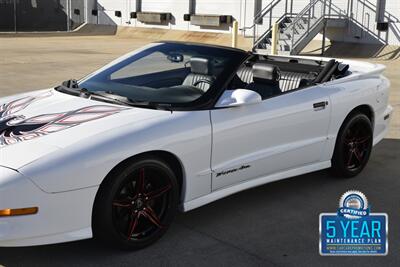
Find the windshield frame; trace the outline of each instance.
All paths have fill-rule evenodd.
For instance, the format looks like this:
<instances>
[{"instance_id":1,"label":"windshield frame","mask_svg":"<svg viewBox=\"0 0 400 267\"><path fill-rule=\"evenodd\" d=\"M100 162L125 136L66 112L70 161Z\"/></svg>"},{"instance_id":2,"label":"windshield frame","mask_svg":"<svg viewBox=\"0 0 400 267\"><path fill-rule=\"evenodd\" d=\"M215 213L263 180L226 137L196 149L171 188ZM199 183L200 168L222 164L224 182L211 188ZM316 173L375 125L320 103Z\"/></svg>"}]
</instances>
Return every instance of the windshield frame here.
<instances>
[{"instance_id":1,"label":"windshield frame","mask_svg":"<svg viewBox=\"0 0 400 267\"><path fill-rule=\"evenodd\" d=\"M183 42L167 42L162 42L152 43L125 55L113 61L96 71L77 81L78 85L79 85L102 73L111 69L117 65L129 60L143 52L147 52L147 50L153 50L162 45L167 45L182 46L183 49L212 49L214 53L220 53L225 57L229 58L229 62L219 75L207 92L206 92L201 96L193 101L182 103L168 103L170 110L194 110L211 109L213 105L222 92L236 70L240 65L248 57L250 53L239 49L214 45ZM146 107L149 108L154 108L154 105ZM164 105L167 103L160 103L160 105ZM139 106L144 108L147 106Z\"/></svg>"}]
</instances>

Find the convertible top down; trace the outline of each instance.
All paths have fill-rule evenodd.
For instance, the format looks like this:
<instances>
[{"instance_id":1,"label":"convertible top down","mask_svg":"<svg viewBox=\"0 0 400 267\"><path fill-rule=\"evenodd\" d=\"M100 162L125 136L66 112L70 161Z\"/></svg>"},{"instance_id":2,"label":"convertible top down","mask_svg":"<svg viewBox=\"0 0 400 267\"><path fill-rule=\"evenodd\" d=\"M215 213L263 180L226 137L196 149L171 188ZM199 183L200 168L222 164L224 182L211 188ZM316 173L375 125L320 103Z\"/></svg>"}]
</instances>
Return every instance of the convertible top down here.
<instances>
[{"instance_id":1,"label":"convertible top down","mask_svg":"<svg viewBox=\"0 0 400 267\"><path fill-rule=\"evenodd\" d=\"M138 249L151 244L163 235L172 221L177 210L187 211L240 191L270 182L327 168L339 177L355 177L367 164L373 146L383 139L388 129L392 108L388 103L389 82L382 74L385 68L381 65L354 61L321 58L265 55L225 47L177 42L162 42L152 44L119 58L97 71L79 80L69 80L55 88L31 92L0 99L0 246L25 246L64 242L94 237L123 248Z\"/></svg>"}]
</instances>

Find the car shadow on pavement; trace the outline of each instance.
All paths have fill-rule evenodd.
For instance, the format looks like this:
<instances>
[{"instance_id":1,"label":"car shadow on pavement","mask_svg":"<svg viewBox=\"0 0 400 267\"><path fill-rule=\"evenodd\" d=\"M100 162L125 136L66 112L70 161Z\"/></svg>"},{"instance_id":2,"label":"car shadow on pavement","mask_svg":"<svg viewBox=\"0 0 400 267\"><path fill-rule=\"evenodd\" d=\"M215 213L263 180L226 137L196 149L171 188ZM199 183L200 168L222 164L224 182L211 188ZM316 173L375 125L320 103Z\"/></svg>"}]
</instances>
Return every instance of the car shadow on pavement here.
<instances>
[{"instance_id":1,"label":"car shadow on pavement","mask_svg":"<svg viewBox=\"0 0 400 267\"><path fill-rule=\"evenodd\" d=\"M133 252L121 251L101 245L91 240L44 246L20 248L0 248L0 265L9 266L76 266L80 265L89 266L109 265L124 266L157 266L161 265L184 266L224 265L228 266L291 266L344 265L393 266L400 261L400 240L396 237L400 236L400 215L398 210L400 202L400 139L385 139L375 147L369 163L366 168L358 177L351 179L333 178L328 171L321 171L265 185L236 194L184 214L180 214L166 235L157 243L145 249ZM318 217L320 212L336 212L339 198L346 190L356 189L365 193L372 204L372 212L385 212L389 214L389 255L385 257L321 257L318 252Z\"/></svg>"}]
</instances>

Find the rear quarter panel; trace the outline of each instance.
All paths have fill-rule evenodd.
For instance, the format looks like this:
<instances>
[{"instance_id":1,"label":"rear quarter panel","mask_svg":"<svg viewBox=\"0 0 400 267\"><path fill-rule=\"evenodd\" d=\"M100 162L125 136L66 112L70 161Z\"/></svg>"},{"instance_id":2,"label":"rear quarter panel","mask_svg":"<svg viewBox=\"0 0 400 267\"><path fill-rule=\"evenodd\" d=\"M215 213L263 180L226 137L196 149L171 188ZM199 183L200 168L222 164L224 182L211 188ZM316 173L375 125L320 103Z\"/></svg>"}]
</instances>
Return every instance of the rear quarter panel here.
<instances>
[{"instance_id":1,"label":"rear quarter panel","mask_svg":"<svg viewBox=\"0 0 400 267\"><path fill-rule=\"evenodd\" d=\"M384 130L380 119L385 111L388 101L388 91L390 84L386 78L379 74L376 75L366 76L361 76L353 80L345 80L341 83L336 80L334 84L326 83L323 87L330 92L330 101L332 105L331 114L331 119L329 129L328 140L324 154L324 160L330 160L332 157L338 133L346 118L357 106L366 105L373 111L373 115L374 139Z\"/></svg>"}]
</instances>

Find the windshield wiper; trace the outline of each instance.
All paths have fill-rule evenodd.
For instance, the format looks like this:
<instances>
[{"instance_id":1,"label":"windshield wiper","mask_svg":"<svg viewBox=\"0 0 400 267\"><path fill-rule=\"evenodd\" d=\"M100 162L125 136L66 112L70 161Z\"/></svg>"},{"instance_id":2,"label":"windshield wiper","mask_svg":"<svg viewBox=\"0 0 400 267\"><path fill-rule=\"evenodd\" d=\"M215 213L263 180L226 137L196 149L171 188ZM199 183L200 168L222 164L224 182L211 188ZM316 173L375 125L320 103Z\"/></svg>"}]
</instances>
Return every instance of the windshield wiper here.
<instances>
[{"instance_id":1,"label":"windshield wiper","mask_svg":"<svg viewBox=\"0 0 400 267\"><path fill-rule=\"evenodd\" d=\"M54 89L71 94L78 96L86 98L92 98L90 99L96 98L106 102L108 102L131 106L149 107L162 110L167 110L172 112L172 105L170 104L157 103L153 102L137 100L133 100L125 96L123 96L111 91L90 91L85 88L79 87L77 80L72 79L62 83L62 85Z\"/></svg>"},{"instance_id":2,"label":"windshield wiper","mask_svg":"<svg viewBox=\"0 0 400 267\"><path fill-rule=\"evenodd\" d=\"M92 96L105 98L122 104L132 106L149 107L162 110L167 110L172 112L172 105L170 104L157 103L148 101L137 100L133 100L125 96L122 96L111 91L97 91L93 92L89 91L85 88L81 88L80 90L83 94L87 94L93 98L94 97Z\"/></svg>"},{"instance_id":3,"label":"windshield wiper","mask_svg":"<svg viewBox=\"0 0 400 267\"><path fill-rule=\"evenodd\" d=\"M71 79L72 80L65 81L58 87L54 88L58 91L59 91L71 94L77 96L85 98L93 98L93 96L97 98L101 98L102 101L120 104L124 105L133 106L133 104L131 100L126 97L114 94L113 92L92 92L85 88L79 87L77 80Z\"/></svg>"},{"instance_id":4,"label":"windshield wiper","mask_svg":"<svg viewBox=\"0 0 400 267\"><path fill-rule=\"evenodd\" d=\"M99 98L104 101L109 102L125 105L129 106L140 105L138 104L146 105L149 103L145 102L140 102L136 103L127 97L119 95L109 91L97 91L93 92L88 90L85 88L78 88L80 92L82 97L85 97L93 99L94 98Z\"/></svg>"}]
</instances>

